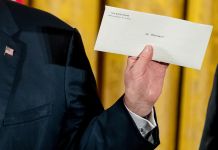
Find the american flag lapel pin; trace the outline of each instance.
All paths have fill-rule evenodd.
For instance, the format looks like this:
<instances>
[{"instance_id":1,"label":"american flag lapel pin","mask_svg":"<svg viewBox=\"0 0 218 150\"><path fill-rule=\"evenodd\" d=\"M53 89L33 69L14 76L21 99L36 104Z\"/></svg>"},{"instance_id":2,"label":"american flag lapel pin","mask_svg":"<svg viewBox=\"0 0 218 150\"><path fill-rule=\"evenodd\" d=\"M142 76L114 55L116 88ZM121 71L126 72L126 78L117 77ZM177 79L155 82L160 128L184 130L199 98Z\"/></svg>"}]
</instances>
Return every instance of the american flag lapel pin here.
<instances>
[{"instance_id":1,"label":"american flag lapel pin","mask_svg":"<svg viewBox=\"0 0 218 150\"><path fill-rule=\"evenodd\" d=\"M8 46L6 46L4 54L5 55L13 56L14 54L14 49L13 49Z\"/></svg>"}]
</instances>

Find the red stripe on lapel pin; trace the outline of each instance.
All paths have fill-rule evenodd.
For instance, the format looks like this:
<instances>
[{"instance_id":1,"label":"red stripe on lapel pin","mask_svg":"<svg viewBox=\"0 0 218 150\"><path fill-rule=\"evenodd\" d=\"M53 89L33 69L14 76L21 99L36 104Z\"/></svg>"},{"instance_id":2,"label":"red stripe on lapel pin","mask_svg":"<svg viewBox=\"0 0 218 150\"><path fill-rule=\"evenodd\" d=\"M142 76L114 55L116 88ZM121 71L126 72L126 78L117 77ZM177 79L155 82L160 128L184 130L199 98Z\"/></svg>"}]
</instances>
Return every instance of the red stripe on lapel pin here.
<instances>
[{"instance_id":1,"label":"red stripe on lapel pin","mask_svg":"<svg viewBox=\"0 0 218 150\"><path fill-rule=\"evenodd\" d=\"M22 4L24 4L24 0L11 0Z\"/></svg>"},{"instance_id":2,"label":"red stripe on lapel pin","mask_svg":"<svg viewBox=\"0 0 218 150\"><path fill-rule=\"evenodd\" d=\"M14 56L14 49L10 48L11 47L6 46L5 50L4 55Z\"/></svg>"}]
</instances>

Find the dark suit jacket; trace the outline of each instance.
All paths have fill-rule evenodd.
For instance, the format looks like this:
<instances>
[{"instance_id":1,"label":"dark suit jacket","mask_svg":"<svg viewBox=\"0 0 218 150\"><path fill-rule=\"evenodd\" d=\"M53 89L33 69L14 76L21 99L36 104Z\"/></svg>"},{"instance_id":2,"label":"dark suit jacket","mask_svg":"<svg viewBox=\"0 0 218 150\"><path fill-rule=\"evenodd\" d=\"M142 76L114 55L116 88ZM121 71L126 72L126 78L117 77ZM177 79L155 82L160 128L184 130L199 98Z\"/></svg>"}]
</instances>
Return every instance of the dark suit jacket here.
<instances>
[{"instance_id":1,"label":"dark suit jacket","mask_svg":"<svg viewBox=\"0 0 218 150\"><path fill-rule=\"evenodd\" d=\"M206 119L205 125L202 138L201 141L200 150L217 150L218 148L218 65L217 67L214 82L214 83L211 95L209 102Z\"/></svg>"},{"instance_id":2,"label":"dark suit jacket","mask_svg":"<svg viewBox=\"0 0 218 150\"><path fill-rule=\"evenodd\" d=\"M152 132L155 142L152 144L142 137L123 103L122 98L113 106L105 112L97 96L95 81L87 58L84 50L81 38L77 30L67 25L55 17L47 13L11 2L0 0L0 101L0 150L52 150L56 149L95 150L137 150L141 149L146 150L154 149L159 143L158 128L155 128ZM13 56L5 53L6 46L14 50Z\"/></svg>"}]
</instances>

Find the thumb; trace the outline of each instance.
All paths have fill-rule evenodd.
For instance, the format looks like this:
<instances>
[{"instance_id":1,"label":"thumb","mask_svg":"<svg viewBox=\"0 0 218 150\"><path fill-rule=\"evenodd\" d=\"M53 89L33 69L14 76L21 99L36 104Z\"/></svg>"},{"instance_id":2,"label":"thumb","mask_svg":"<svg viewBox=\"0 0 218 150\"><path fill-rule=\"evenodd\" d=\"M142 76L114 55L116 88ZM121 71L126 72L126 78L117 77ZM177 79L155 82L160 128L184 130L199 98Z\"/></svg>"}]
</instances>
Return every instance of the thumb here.
<instances>
[{"instance_id":1,"label":"thumb","mask_svg":"<svg viewBox=\"0 0 218 150\"><path fill-rule=\"evenodd\" d=\"M137 70L144 70L145 67L146 69L146 67L148 63L148 62L152 60L153 53L153 49L152 46L146 46L142 52L139 56L139 57L137 61L135 64L134 68L137 68Z\"/></svg>"}]
</instances>

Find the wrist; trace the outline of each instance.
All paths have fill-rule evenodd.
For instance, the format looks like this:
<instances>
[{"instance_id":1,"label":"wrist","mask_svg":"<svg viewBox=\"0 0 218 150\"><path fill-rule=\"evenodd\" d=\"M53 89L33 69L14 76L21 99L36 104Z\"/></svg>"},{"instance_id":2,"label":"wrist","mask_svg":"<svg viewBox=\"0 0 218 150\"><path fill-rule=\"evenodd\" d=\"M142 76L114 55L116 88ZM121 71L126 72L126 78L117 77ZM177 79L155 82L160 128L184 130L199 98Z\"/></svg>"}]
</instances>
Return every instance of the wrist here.
<instances>
[{"instance_id":1,"label":"wrist","mask_svg":"<svg viewBox=\"0 0 218 150\"><path fill-rule=\"evenodd\" d=\"M151 106L146 103L147 102L141 101L133 101L129 100L125 95L124 97L124 103L128 108L130 110L134 113L140 116L141 117L146 118L144 119L148 118L152 111L153 107L153 105Z\"/></svg>"},{"instance_id":2,"label":"wrist","mask_svg":"<svg viewBox=\"0 0 218 150\"><path fill-rule=\"evenodd\" d=\"M152 111L147 115L142 118L149 120L149 119L151 115Z\"/></svg>"}]
</instances>

